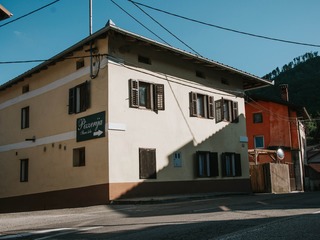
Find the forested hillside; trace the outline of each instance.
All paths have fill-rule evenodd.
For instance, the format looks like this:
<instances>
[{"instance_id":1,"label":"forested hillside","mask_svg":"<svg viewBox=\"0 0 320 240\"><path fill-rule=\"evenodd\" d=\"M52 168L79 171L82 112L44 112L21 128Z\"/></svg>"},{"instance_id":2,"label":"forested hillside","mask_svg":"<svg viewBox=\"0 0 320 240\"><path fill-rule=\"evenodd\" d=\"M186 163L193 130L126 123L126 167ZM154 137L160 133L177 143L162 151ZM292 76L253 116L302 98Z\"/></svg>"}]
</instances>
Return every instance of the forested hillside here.
<instances>
[{"instance_id":1,"label":"forested hillside","mask_svg":"<svg viewBox=\"0 0 320 240\"><path fill-rule=\"evenodd\" d=\"M281 69L277 68L262 78L274 80L274 86L248 91L248 95L252 94L275 99L280 99L279 84L288 84L289 98L289 102L300 106L304 106L313 119L320 119L320 58L317 52L312 53L307 53L304 55L296 58L291 62L284 65ZM309 137L314 138L314 137L318 138L320 132L319 121L316 120L307 124Z\"/></svg>"}]
</instances>

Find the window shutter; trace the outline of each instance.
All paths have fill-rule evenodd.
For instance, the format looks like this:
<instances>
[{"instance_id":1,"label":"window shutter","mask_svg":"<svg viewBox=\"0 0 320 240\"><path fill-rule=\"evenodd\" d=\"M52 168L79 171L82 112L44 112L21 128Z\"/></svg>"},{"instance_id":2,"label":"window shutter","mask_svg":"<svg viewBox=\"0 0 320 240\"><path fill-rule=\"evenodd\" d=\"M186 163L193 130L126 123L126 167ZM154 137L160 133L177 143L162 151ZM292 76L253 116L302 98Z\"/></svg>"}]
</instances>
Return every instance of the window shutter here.
<instances>
[{"instance_id":1,"label":"window shutter","mask_svg":"<svg viewBox=\"0 0 320 240\"><path fill-rule=\"evenodd\" d=\"M222 175L223 177L227 176L226 163L226 155L227 154L223 153L221 155L221 161Z\"/></svg>"},{"instance_id":2,"label":"window shutter","mask_svg":"<svg viewBox=\"0 0 320 240\"><path fill-rule=\"evenodd\" d=\"M154 149L144 149L140 148L139 151L139 158L140 170L139 168L140 174L140 179L156 179L156 150Z\"/></svg>"},{"instance_id":3,"label":"window shutter","mask_svg":"<svg viewBox=\"0 0 320 240\"><path fill-rule=\"evenodd\" d=\"M214 97L212 96L208 96L208 117L209 119L213 119L214 117Z\"/></svg>"},{"instance_id":4,"label":"window shutter","mask_svg":"<svg viewBox=\"0 0 320 240\"><path fill-rule=\"evenodd\" d=\"M91 82L87 81L86 82L76 87L80 89L80 99L77 99L77 102L80 101L80 107L79 112L82 112L89 108L90 100L90 83Z\"/></svg>"},{"instance_id":5,"label":"window shutter","mask_svg":"<svg viewBox=\"0 0 320 240\"><path fill-rule=\"evenodd\" d=\"M76 98L75 100L76 96L76 90L75 88L71 88L70 90L69 88L69 98L68 113L71 114L75 113L75 108Z\"/></svg>"},{"instance_id":6,"label":"window shutter","mask_svg":"<svg viewBox=\"0 0 320 240\"><path fill-rule=\"evenodd\" d=\"M155 105L154 107L155 111L160 110L165 110L164 92L164 85L162 84L157 84L155 85L154 86L154 97Z\"/></svg>"},{"instance_id":7,"label":"window shutter","mask_svg":"<svg viewBox=\"0 0 320 240\"><path fill-rule=\"evenodd\" d=\"M241 161L241 155L236 153L235 154L235 176L242 176Z\"/></svg>"},{"instance_id":8,"label":"window shutter","mask_svg":"<svg viewBox=\"0 0 320 240\"><path fill-rule=\"evenodd\" d=\"M197 151L195 155L195 162L194 166L195 172L195 177L201 177L200 172L200 157L199 157L200 155L198 151Z\"/></svg>"},{"instance_id":9,"label":"window shutter","mask_svg":"<svg viewBox=\"0 0 320 240\"><path fill-rule=\"evenodd\" d=\"M210 171L212 178L213 176L217 176L219 175L218 162L218 153L214 152L210 152L209 154L210 164Z\"/></svg>"},{"instance_id":10,"label":"window shutter","mask_svg":"<svg viewBox=\"0 0 320 240\"><path fill-rule=\"evenodd\" d=\"M197 115L197 94L193 92L190 92L190 115L194 117L198 116Z\"/></svg>"},{"instance_id":11,"label":"window shutter","mask_svg":"<svg viewBox=\"0 0 320 240\"><path fill-rule=\"evenodd\" d=\"M234 123L238 123L239 122L238 111L238 102L233 102L233 113L232 120Z\"/></svg>"},{"instance_id":12,"label":"window shutter","mask_svg":"<svg viewBox=\"0 0 320 240\"><path fill-rule=\"evenodd\" d=\"M216 123L221 122L223 118L223 99L222 99L215 101L215 105L216 117Z\"/></svg>"},{"instance_id":13,"label":"window shutter","mask_svg":"<svg viewBox=\"0 0 320 240\"><path fill-rule=\"evenodd\" d=\"M130 96L130 107L138 108L139 106L139 82L136 80L131 79L129 80Z\"/></svg>"}]
</instances>

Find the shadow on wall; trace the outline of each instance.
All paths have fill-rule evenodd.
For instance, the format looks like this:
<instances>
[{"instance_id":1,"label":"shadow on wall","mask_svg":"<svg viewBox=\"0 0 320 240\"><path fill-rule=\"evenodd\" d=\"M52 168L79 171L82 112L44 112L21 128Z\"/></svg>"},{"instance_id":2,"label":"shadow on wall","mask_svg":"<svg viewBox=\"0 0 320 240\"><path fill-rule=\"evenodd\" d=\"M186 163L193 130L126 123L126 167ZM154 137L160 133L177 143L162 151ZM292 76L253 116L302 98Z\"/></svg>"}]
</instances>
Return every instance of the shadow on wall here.
<instances>
[{"instance_id":1,"label":"shadow on wall","mask_svg":"<svg viewBox=\"0 0 320 240\"><path fill-rule=\"evenodd\" d=\"M245 136L245 125L245 119L243 115L240 115L237 123L230 123L196 145L194 139L183 146L167 155L167 165L157 172L151 173L152 179L147 179L140 183L129 184L121 184L111 187L111 200L142 197L203 193L222 192L251 192L251 186L249 176L249 167L247 147L248 144L240 141L240 136ZM230 160L226 165L225 160L222 156L223 153L234 153L240 155L240 166L236 166L235 160ZM199 156L195 153L202 152L202 162L198 163ZM116 197L112 198L112 191L117 192ZM244 126L239 127L239 124Z\"/></svg>"}]
</instances>

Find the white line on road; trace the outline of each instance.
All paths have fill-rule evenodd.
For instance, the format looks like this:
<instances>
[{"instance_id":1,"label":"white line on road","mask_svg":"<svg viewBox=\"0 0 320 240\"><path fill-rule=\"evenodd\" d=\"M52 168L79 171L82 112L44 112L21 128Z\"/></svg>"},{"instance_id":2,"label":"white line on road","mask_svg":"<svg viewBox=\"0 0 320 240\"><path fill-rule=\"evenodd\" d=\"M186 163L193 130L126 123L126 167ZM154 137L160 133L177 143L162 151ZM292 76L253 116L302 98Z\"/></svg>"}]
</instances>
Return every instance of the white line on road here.
<instances>
[{"instance_id":1,"label":"white line on road","mask_svg":"<svg viewBox=\"0 0 320 240\"><path fill-rule=\"evenodd\" d=\"M60 232L49 236L48 236L37 238L34 239L36 240L40 240L49 239L57 236L66 235L74 232L83 231L88 231L100 228L102 228L102 226L96 226L94 227L73 228L57 228L53 229L41 230L31 232L15 234L3 236L0 235L0 240L9 239L13 239L29 237L29 236L43 234L48 234L58 232Z\"/></svg>"}]
</instances>

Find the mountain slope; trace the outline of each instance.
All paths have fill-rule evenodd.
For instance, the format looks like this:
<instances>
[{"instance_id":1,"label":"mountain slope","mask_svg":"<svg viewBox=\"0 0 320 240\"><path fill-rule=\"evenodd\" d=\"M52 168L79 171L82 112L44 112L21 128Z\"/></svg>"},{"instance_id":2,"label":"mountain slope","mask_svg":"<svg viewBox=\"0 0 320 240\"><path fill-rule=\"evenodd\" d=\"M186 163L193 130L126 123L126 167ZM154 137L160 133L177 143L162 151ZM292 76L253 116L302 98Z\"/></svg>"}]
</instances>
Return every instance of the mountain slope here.
<instances>
[{"instance_id":1,"label":"mountain slope","mask_svg":"<svg viewBox=\"0 0 320 240\"><path fill-rule=\"evenodd\" d=\"M296 105L303 106L307 109L308 113L314 117L316 116L320 116L320 57L316 56L309 59L303 62L300 62L291 68L286 68L276 75L276 76L270 79L275 81L274 86L248 91L248 95L253 94L258 95L263 97L267 97L275 99L279 99L280 97L279 85L284 84L288 84L289 98L289 102Z\"/></svg>"}]
</instances>

